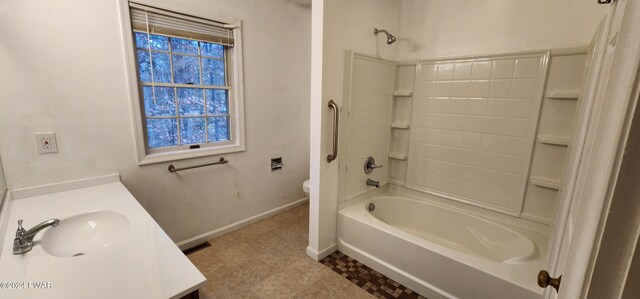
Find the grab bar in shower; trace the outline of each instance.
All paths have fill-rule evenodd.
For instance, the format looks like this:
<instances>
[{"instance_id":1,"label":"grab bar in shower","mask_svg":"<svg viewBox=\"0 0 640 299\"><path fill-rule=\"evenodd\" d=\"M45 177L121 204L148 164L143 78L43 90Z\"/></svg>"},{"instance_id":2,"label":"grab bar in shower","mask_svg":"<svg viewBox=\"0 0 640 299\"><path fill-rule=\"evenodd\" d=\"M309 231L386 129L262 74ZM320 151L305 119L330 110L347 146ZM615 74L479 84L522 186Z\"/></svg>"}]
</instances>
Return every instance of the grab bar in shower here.
<instances>
[{"instance_id":1,"label":"grab bar in shower","mask_svg":"<svg viewBox=\"0 0 640 299\"><path fill-rule=\"evenodd\" d=\"M191 166L179 168L177 168L172 164L171 163L168 167L168 171L173 173L174 172L191 169L209 166L223 164L230 162L223 157L221 157L218 162L209 163L205 164Z\"/></svg>"},{"instance_id":2,"label":"grab bar in shower","mask_svg":"<svg viewBox=\"0 0 640 299\"><path fill-rule=\"evenodd\" d=\"M333 149L332 153L327 156L327 162L330 163L337 158L338 152L338 139L339 117L339 108L335 102L331 99L328 103L328 107L334 111L333 126Z\"/></svg>"}]
</instances>

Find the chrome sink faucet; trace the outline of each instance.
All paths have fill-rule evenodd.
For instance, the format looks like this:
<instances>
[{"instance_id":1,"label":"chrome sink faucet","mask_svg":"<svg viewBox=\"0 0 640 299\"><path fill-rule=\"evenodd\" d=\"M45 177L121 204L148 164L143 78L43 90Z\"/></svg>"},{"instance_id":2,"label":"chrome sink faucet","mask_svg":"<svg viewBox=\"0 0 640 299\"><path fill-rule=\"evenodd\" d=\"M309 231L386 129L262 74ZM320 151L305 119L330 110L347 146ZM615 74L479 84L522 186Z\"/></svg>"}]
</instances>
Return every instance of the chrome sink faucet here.
<instances>
[{"instance_id":1,"label":"chrome sink faucet","mask_svg":"<svg viewBox=\"0 0 640 299\"><path fill-rule=\"evenodd\" d=\"M13 249L13 254L16 255L23 254L30 251L33 246L33 240L37 233L46 228L50 226L53 227L59 226L60 220L56 219L50 219L43 222L39 224L28 230L25 230L22 225L23 220L21 218L18 222L18 226L14 240Z\"/></svg>"}]
</instances>

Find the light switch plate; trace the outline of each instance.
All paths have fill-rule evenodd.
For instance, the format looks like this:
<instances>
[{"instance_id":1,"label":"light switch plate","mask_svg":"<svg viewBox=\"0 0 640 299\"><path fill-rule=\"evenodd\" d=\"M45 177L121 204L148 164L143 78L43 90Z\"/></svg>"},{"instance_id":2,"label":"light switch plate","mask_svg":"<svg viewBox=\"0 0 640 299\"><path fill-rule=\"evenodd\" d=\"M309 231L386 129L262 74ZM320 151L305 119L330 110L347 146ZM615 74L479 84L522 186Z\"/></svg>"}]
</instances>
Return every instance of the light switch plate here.
<instances>
[{"instance_id":1,"label":"light switch plate","mask_svg":"<svg viewBox=\"0 0 640 299\"><path fill-rule=\"evenodd\" d=\"M39 154L58 153L57 144L55 133L51 132L45 132L43 133L35 133L36 144Z\"/></svg>"}]
</instances>

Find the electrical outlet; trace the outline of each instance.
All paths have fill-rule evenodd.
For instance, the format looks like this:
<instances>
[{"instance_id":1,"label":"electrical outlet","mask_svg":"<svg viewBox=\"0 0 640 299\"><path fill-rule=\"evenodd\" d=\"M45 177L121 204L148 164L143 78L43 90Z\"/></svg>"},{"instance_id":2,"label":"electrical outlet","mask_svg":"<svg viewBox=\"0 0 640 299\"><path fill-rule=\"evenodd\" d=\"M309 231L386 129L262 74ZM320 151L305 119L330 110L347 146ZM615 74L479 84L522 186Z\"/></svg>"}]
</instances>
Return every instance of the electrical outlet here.
<instances>
[{"instance_id":1,"label":"electrical outlet","mask_svg":"<svg viewBox=\"0 0 640 299\"><path fill-rule=\"evenodd\" d=\"M55 133L51 132L47 132L45 133L35 133L36 140L36 144L39 154L58 153L56 138Z\"/></svg>"}]
</instances>

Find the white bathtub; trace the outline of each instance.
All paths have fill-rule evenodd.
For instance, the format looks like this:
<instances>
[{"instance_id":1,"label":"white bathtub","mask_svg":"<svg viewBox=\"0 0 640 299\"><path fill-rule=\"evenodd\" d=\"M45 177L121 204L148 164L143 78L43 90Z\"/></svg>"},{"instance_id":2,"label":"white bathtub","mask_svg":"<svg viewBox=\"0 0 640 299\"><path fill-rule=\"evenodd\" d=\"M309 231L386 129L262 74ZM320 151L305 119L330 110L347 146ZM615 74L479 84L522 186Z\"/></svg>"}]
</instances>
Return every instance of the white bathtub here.
<instances>
[{"instance_id":1,"label":"white bathtub","mask_svg":"<svg viewBox=\"0 0 640 299\"><path fill-rule=\"evenodd\" d=\"M445 205L434 197L415 198L399 197L392 193L377 195L365 195L341 204L338 217L338 246L339 250L430 298L541 298L543 290L536 285L536 277L539 270L545 268L546 254L546 245L540 241L545 237L533 231L468 211L462 208ZM370 213L367 208L371 202L376 208Z\"/></svg>"}]
</instances>

